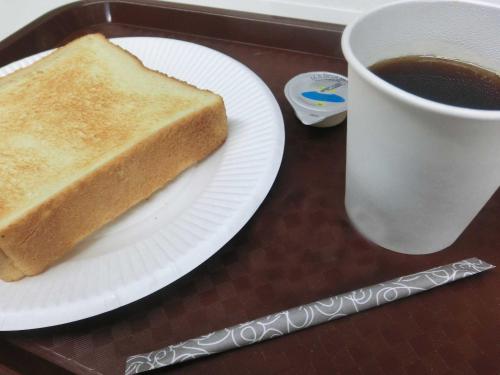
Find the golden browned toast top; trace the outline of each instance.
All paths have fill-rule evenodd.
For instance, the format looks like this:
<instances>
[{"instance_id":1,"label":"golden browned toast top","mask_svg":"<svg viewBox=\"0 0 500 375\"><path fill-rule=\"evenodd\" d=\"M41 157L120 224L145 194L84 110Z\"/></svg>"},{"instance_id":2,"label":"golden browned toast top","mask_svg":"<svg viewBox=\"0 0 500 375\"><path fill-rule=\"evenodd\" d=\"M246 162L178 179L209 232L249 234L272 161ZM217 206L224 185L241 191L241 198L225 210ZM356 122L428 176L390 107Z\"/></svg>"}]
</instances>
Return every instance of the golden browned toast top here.
<instances>
[{"instance_id":1,"label":"golden browned toast top","mask_svg":"<svg viewBox=\"0 0 500 375\"><path fill-rule=\"evenodd\" d=\"M94 34L82 38L59 49L47 57L26 68L0 79L0 228L5 226L30 209L36 206L122 152L132 145L170 123L220 99L217 95L204 91L147 69L133 56L109 42L102 35Z\"/></svg>"}]
</instances>

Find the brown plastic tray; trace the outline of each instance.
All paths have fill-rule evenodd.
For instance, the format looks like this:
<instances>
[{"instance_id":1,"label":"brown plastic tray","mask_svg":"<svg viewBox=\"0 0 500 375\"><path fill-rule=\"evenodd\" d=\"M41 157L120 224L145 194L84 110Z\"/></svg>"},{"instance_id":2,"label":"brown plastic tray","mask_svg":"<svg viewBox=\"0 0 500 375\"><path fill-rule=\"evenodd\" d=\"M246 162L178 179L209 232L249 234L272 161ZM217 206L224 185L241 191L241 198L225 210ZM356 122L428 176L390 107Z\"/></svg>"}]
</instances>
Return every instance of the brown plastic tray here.
<instances>
[{"instance_id":1,"label":"brown plastic tray","mask_svg":"<svg viewBox=\"0 0 500 375\"><path fill-rule=\"evenodd\" d=\"M286 141L284 158L276 182L262 205L247 225L212 258L180 280L143 299L114 311L70 324L37 330L0 333L0 373L55 374L71 372L82 374L123 374L125 357L154 349L272 312L409 273L473 256L479 257L494 264L500 264L500 195L498 191L454 245L442 252L423 256L410 256L390 252L366 241L351 227L344 210L345 124L332 129L317 129L300 125L283 95L284 84L293 76L304 71L323 70L346 74L346 65L340 50L341 26L320 23L148 1L87 1L71 4L48 13L0 43L0 65L58 45L85 33L99 31L108 36L161 36L191 41L213 48L236 58L254 70L269 86L279 102L285 121ZM483 275L347 318L271 341L169 368L169 373L193 374L500 374L498 336L500 329L500 278L497 269Z\"/></svg>"}]
</instances>

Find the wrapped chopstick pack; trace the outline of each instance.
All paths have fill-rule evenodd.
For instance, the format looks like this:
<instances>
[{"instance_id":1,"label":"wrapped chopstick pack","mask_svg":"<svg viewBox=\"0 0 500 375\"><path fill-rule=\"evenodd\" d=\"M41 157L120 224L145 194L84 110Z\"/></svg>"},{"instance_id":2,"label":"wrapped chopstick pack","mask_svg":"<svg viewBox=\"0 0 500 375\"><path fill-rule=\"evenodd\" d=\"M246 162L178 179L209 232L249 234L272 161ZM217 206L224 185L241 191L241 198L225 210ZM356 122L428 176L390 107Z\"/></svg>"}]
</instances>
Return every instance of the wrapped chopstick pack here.
<instances>
[{"instance_id":1,"label":"wrapped chopstick pack","mask_svg":"<svg viewBox=\"0 0 500 375\"><path fill-rule=\"evenodd\" d=\"M317 301L272 314L250 321L217 331L151 352L132 356L127 359L126 366L126 375L134 374L170 365L253 344L337 319L400 299L408 297L490 269L495 267L477 258L471 258L465 260L419 272Z\"/></svg>"}]
</instances>

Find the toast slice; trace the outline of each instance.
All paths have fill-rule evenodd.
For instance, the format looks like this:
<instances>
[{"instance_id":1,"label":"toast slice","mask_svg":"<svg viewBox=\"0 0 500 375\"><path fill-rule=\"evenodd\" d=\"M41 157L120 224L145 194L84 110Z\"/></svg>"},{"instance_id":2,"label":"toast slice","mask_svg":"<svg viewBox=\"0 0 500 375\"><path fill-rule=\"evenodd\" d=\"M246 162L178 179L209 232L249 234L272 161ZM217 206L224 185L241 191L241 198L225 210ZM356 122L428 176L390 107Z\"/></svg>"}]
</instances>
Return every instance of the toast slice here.
<instances>
[{"instance_id":1,"label":"toast slice","mask_svg":"<svg viewBox=\"0 0 500 375\"><path fill-rule=\"evenodd\" d=\"M0 278L8 282L42 272L71 250L77 242L150 195L190 166L205 158L223 143L227 135L227 121L223 101L220 96L145 68L139 60L99 34L90 34L71 42L30 66L0 79Z\"/></svg>"}]
</instances>

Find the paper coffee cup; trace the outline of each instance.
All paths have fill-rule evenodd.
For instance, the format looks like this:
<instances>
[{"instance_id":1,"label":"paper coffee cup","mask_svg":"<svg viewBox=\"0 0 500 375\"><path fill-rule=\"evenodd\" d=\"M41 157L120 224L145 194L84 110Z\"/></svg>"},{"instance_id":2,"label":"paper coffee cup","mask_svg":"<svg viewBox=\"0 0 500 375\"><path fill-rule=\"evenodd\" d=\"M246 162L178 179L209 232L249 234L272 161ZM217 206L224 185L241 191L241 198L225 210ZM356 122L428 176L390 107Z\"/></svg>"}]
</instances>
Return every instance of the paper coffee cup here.
<instances>
[{"instance_id":1,"label":"paper coffee cup","mask_svg":"<svg viewBox=\"0 0 500 375\"><path fill-rule=\"evenodd\" d=\"M354 226L370 240L388 249L408 254L427 254L444 249L455 241L498 188L500 184L500 111L471 109L448 105L425 99L400 89L379 78L367 68L384 59L412 55L438 56L468 62L495 72L500 72L500 48L494 48L500 42L500 7L472 1L435 0L398 2L372 10L347 27L342 38L342 49L348 63L349 91L349 103L347 129L346 210Z\"/></svg>"}]
</instances>

